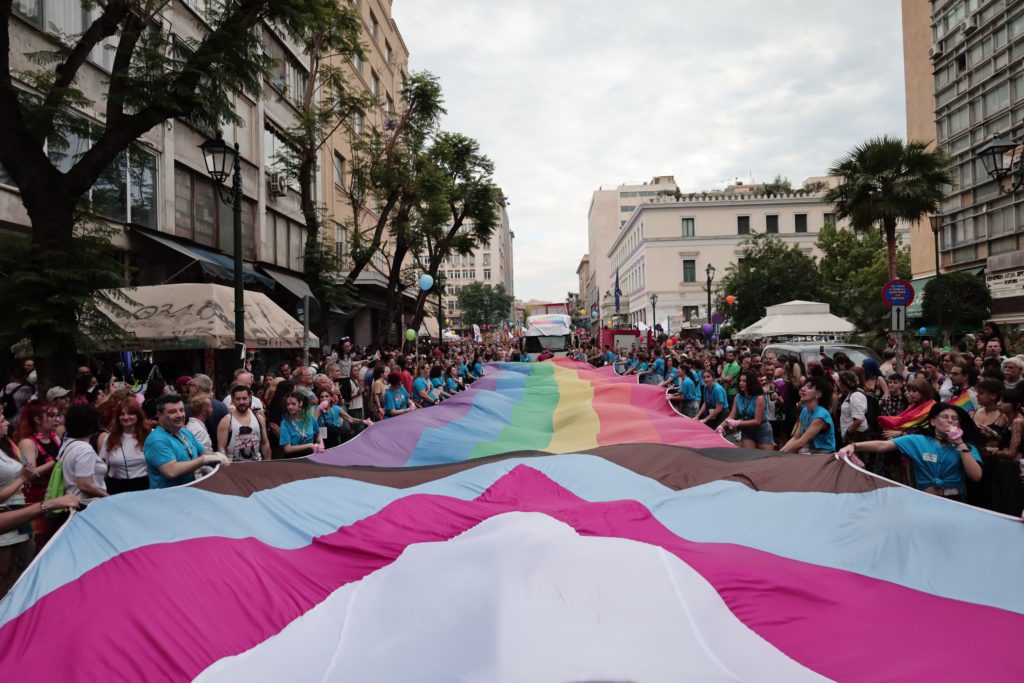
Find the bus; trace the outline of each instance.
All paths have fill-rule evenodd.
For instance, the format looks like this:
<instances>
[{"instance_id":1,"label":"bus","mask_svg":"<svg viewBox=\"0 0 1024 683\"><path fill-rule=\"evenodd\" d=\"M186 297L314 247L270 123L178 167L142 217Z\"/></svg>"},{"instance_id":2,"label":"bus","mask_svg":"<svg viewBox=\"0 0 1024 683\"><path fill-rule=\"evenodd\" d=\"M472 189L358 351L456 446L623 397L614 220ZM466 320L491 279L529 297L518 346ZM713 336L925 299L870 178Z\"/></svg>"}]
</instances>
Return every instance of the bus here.
<instances>
[{"instance_id":1,"label":"bus","mask_svg":"<svg viewBox=\"0 0 1024 683\"><path fill-rule=\"evenodd\" d=\"M522 352L528 355L530 361L535 361L545 348L555 356L567 356L574 343L574 337L571 325L571 317L565 314L544 314L531 316L526 319L526 330L523 339Z\"/></svg>"}]
</instances>

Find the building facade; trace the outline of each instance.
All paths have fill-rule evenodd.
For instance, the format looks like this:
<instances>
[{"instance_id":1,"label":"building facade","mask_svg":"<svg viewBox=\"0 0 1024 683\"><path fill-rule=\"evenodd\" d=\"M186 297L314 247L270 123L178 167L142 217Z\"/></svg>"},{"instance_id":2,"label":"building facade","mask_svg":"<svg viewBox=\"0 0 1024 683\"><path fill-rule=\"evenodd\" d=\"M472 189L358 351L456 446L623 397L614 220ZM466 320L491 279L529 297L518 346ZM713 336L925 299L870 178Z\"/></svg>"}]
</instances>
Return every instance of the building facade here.
<instances>
[{"instance_id":1,"label":"building facade","mask_svg":"<svg viewBox=\"0 0 1024 683\"><path fill-rule=\"evenodd\" d=\"M220 265L234 253L231 206L222 202L198 146L215 131L198 131L183 121L171 120L148 131L94 188L94 207L101 218L124 229L115 241L126 249L131 286L194 281L231 282L231 268ZM241 124L224 126L220 132L228 143L238 143L241 160L243 201L242 214L246 289L262 289L292 313L297 300L310 292L303 279L306 234L297 183L282 179L277 159L283 148L281 133L296 124L303 90L310 76L303 49L267 24L262 26L264 52L274 59L274 67L259 92L236 93L234 102ZM388 0L358 0L355 4L364 20L362 39L368 58L352 66L351 86L379 93L383 105L373 115L381 120L399 97L401 81L407 71L408 53L390 13ZM30 69L28 54L50 48L53 33L79 34L93 21L99 9L79 0L16 0L10 22L12 71ZM171 31L176 45L199 41L208 30L207 0L171 0L159 13L160 28ZM76 83L92 100L91 106L74 113L99 125L103 118L106 92L115 41L92 52ZM314 188L316 199L333 219L344 210L334 203L334 157L347 148L344 133L337 133L322 150L319 176ZM32 228L12 180L0 166L0 231L27 234ZM90 142L74 137L48 147L47 153L58 167L69 168ZM343 321L349 330L365 304L360 303ZM324 238L333 243L337 232L327 229ZM370 324L358 342L369 343ZM373 300L369 289L364 300Z\"/></svg>"},{"instance_id":2,"label":"building facade","mask_svg":"<svg viewBox=\"0 0 1024 683\"><path fill-rule=\"evenodd\" d=\"M614 186L603 186L593 193L588 213L588 231L589 277L585 287L581 287L580 293L586 307L593 312L600 309L602 295L614 286L614 273L607 256L609 246L618 236L621 230L641 202L661 196L673 194L679 190L672 176L657 176L648 182L629 182Z\"/></svg>"},{"instance_id":3,"label":"building facade","mask_svg":"<svg viewBox=\"0 0 1024 683\"><path fill-rule=\"evenodd\" d=\"M959 270L983 273L993 296L992 318L1003 323L1024 323L1024 193L1004 192L987 174L975 151L994 136L1012 138L1019 133L1024 114L1024 0L934 0L930 2L903 0L904 59L906 67L908 136L914 139L932 140L951 157L953 179L942 208L942 221L939 236L939 272ZM932 232L926 227L911 232L912 265L918 292L935 272Z\"/></svg>"},{"instance_id":4,"label":"building facade","mask_svg":"<svg viewBox=\"0 0 1024 683\"><path fill-rule=\"evenodd\" d=\"M750 234L767 232L813 256L820 255L815 246L818 233L825 224L834 221L833 207L823 201L823 193L798 192L779 196L713 193L686 196L680 201L670 198L656 198L638 205L606 252L614 287L614 273L618 272L621 295L618 320L623 323L652 325L674 317L703 322L708 314L705 269L711 264L716 270L716 283L721 280L728 266L742 257L743 243ZM602 294L600 308L602 321L614 320L614 292L606 291ZM650 303L651 293L657 294L657 322Z\"/></svg>"},{"instance_id":5,"label":"building facade","mask_svg":"<svg viewBox=\"0 0 1024 683\"><path fill-rule=\"evenodd\" d=\"M465 286L477 282L492 286L502 285L508 295L514 295L513 245L514 233L511 228L506 202L503 198L499 207L499 222L487 244L478 246L473 253L466 255L453 254L445 258L442 264L442 274L446 285L442 297L448 328L464 334L475 321L464 320L458 301L459 291ZM469 231L472 226L466 225L461 229ZM507 319L512 318L511 310Z\"/></svg>"}]
</instances>

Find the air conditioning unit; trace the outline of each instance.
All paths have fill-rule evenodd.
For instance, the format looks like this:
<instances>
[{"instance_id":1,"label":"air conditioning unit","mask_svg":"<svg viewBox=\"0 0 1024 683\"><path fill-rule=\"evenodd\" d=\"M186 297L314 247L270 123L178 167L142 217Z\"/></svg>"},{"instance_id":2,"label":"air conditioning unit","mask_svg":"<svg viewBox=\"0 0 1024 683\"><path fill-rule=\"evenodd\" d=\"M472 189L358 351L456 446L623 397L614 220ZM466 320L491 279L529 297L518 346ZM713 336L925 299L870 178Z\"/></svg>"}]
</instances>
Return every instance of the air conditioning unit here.
<instances>
[{"instance_id":1,"label":"air conditioning unit","mask_svg":"<svg viewBox=\"0 0 1024 683\"><path fill-rule=\"evenodd\" d=\"M941 41L933 44L931 48L929 49L928 54L931 59L937 59L943 55L943 51Z\"/></svg>"},{"instance_id":2,"label":"air conditioning unit","mask_svg":"<svg viewBox=\"0 0 1024 683\"><path fill-rule=\"evenodd\" d=\"M287 195L287 186L283 174L276 172L269 172L267 176L268 192L271 197L282 197Z\"/></svg>"},{"instance_id":3,"label":"air conditioning unit","mask_svg":"<svg viewBox=\"0 0 1024 683\"><path fill-rule=\"evenodd\" d=\"M962 32L964 36L969 35L974 32L978 29L978 21L976 16L971 16L966 19L963 25Z\"/></svg>"}]
</instances>

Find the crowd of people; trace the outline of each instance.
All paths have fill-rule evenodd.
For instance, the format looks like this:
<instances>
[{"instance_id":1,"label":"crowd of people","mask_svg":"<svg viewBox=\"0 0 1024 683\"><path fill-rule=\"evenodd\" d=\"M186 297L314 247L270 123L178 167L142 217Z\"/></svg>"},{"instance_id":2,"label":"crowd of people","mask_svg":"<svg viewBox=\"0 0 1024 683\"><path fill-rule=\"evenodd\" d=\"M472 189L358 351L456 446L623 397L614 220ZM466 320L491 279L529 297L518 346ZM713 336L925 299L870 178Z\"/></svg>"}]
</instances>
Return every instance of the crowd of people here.
<instances>
[{"instance_id":1,"label":"crowd of people","mask_svg":"<svg viewBox=\"0 0 1024 683\"><path fill-rule=\"evenodd\" d=\"M819 357L805 363L797 356L764 352L757 342L741 347L726 339L712 344L652 334L625 349L583 344L573 355L596 365L613 365L619 374L636 376L639 382L666 387L670 401L682 415L697 419L744 447L792 453L840 453L876 473L931 493L1015 516L1024 512L1024 470L1020 469L1024 445L1024 354L1013 355L998 325L991 323L951 348L938 348L926 339L899 354L893 344L881 352L881 362L867 356L858 364L841 351L829 356L822 345Z\"/></svg>"},{"instance_id":2,"label":"crowd of people","mask_svg":"<svg viewBox=\"0 0 1024 683\"><path fill-rule=\"evenodd\" d=\"M207 374L180 375L170 383L153 367L142 382L80 366L73 389L53 386L41 396L36 392L34 360L25 358L3 390L0 423L0 597L6 592L67 516L60 513L110 495L187 484L217 465L312 455L347 441L375 423L446 401L488 373L487 362L529 360L514 345L459 342L439 347L429 343L411 353L389 347L368 354L346 339L311 364L296 358L255 376L250 363L236 371L219 393ZM926 342L898 357L894 348L884 349L881 362L866 357L857 365L845 353L824 354L805 364L797 357L763 352L759 345L735 346L727 339L712 343L651 334L624 348L599 347L584 335L569 356L665 388L670 404L683 416L700 421L743 447L794 453L841 453L875 472L935 494L1019 516L1024 508L1024 489L1020 467L1024 441L1024 356L1012 356L997 325L989 324L971 341L943 350ZM536 360L551 358L547 349Z\"/></svg>"}]
</instances>

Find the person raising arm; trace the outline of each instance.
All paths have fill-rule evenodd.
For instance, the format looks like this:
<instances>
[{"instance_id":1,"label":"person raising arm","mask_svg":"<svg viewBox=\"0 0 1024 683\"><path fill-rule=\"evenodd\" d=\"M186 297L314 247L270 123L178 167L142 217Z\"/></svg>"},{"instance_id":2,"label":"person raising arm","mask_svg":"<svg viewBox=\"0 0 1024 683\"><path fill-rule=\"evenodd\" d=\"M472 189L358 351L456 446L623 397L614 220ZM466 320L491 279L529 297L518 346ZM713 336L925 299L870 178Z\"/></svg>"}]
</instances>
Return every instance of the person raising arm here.
<instances>
[{"instance_id":1,"label":"person raising arm","mask_svg":"<svg viewBox=\"0 0 1024 683\"><path fill-rule=\"evenodd\" d=\"M800 388L800 401L802 406L795 435L780 449L781 452L794 453L807 449L811 452L835 452L835 439L833 422L828 410L822 405L830 405L832 397L832 389L830 383L822 377L810 376Z\"/></svg>"}]
</instances>

